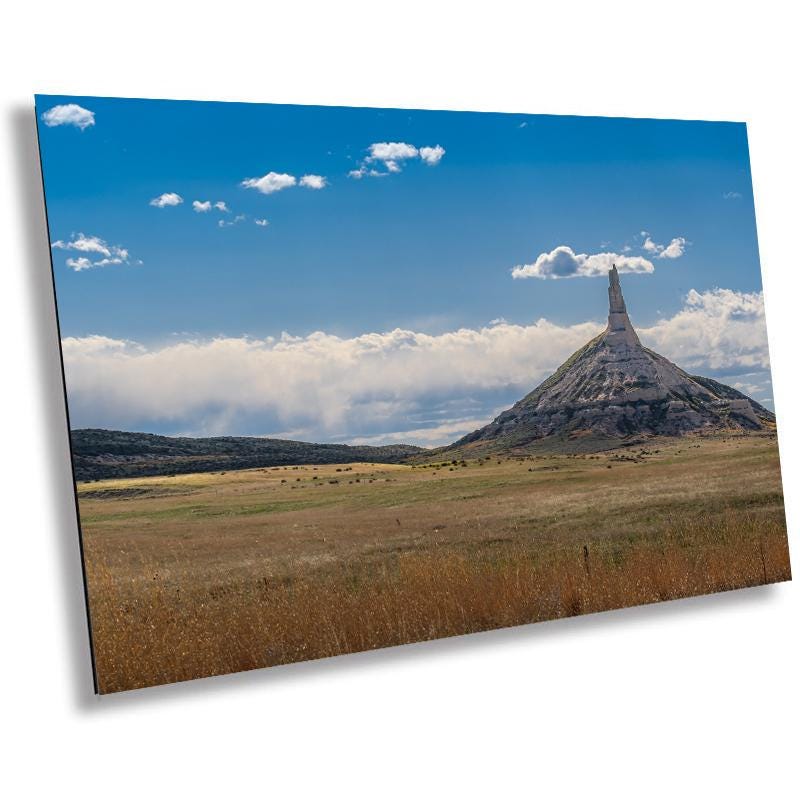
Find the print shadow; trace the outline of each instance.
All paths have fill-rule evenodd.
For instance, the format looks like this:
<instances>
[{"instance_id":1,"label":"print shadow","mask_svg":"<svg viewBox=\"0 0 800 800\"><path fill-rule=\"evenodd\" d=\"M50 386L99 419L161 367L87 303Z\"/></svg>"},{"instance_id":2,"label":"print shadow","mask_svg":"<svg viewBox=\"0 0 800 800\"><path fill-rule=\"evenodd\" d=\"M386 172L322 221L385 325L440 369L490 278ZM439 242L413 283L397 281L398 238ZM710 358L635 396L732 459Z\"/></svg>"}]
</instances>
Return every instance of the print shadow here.
<instances>
[{"instance_id":1,"label":"print shadow","mask_svg":"<svg viewBox=\"0 0 800 800\"><path fill-rule=\"evenodd\" d=\"M27 279L27 314L29 330L37 357L30 369L35 372L47 448L47 471L43 478L43 501L51 504L51 517L56 523L49 534L61 563L59 592L70 648L67 660L78 706L86 707L94 702L93 680L73 484L72 478L64 392L63 388L49 248L34 108L21 106L9 112L16 159L12 176L23 211L24 262L22 268Z\"/></svg>"}]
</instances>

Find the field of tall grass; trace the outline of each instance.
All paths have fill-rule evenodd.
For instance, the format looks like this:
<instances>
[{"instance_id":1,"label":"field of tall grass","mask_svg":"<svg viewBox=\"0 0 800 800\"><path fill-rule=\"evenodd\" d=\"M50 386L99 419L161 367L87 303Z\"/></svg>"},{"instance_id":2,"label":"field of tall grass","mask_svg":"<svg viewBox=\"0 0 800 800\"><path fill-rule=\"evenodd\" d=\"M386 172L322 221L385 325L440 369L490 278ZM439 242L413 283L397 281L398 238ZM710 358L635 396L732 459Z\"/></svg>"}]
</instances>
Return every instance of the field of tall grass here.
<instances>
[{"instance_id":1,"label":"field of tall grass","mask_svg":"<svg viewBox=\"0 0 800 800\"><path fill-rule=\"evenodd\" d=\"M471 531L467 528L487 499L475 496L474 471L463 467L461 480L447 468L445 481L407 472L368 473L399 475L398 486L373 484L367 494L335 495L340 485L327 483L329 506L240 514L255 490L243 488L246 476L227 475L229 516L200 514L201 504L185 505L188 520L168 520L163 504L177 502L158 491L152 500L92 500L91 509L114 507L117 511L85 526L85 548L96 664L101 692L110 692L629 606L791 579L783 507L767 457L749 455L750 483L730 483L727 501L709 475L719 453L692 453L684 466L697 471L693 498L671 498L659 484L674 461L671 454L639 474L639 485L621 498L608 491L616 485L607 464L588 461L555 481L553 474L509 461L481 474L497 507ZM403 480L418 481L413 495L420 502L403 504ZM289 493L284 472L263 479L274 482L278 497ZM363 509L370 491L392 501ZM421 535L425 519L447 519L429 530ZM638 465L613 461L633 476ZM304 540L297 531L308 528L315 534ZM92 499L103 489L91 483ZM310 493L325 498L325 488Z\"/></svg>"},{"instance_id":2,"label":"field of tall grass","mask_svg":"<svg viewBox=\"0 0 800 800\"><path fill-rule=\"evenodd\" d=\"M358 559L321 570L299 565L292 576L228 581L222 573L215 585L185 589L162 581L154 565L150 581L133 586L93 558L90 578L97 667L103 693L346 653L780 581L790 579L787 539L781 520L740 512L717 517L679 520L655 542L610 542L560 548L505 541L465 547L435 541L425 548L389 555L379 561Z\"/></svg>"}]
</instances>

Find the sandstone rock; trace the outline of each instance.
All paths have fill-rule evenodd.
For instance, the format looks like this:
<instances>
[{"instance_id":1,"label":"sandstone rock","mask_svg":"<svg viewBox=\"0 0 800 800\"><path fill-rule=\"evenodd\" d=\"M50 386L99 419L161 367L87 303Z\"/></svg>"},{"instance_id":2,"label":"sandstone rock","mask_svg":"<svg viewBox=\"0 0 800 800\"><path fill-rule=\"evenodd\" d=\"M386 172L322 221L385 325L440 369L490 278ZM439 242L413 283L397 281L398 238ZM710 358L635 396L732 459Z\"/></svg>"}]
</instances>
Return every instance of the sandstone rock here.
<instances>
[{"instance_id":1,"label":"sandstone rock","mask_svg":"<svg viewBox=\"0 0 800 800\"><path fill-rule=\"evenodd\" d=\"M475 449L483 444L519 447L554 437L564 440L592 437L608 440L647 436L675 436L691 433L755 430L774 426L775 416L761 405L734 389L707 378L691 376L667 359L642 345L628 316L616 266L609 271L609 316L606 330L574 354L548 379L488 425L466 436L450 447Z\"/></svg>"}]
</instances>

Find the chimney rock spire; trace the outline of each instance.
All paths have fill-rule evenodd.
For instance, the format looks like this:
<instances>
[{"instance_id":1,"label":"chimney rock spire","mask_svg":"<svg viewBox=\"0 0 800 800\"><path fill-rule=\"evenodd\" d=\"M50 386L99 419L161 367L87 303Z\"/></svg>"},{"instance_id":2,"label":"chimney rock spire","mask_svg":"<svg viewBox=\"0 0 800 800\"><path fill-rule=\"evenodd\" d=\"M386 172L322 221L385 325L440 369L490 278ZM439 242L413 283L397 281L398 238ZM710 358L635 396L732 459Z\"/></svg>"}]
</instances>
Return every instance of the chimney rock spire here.
<instances>
[{"instance_id":1,"label":"chimney rock spire","mask_svg":"<svg viewBox=\"0 0 800 800\"><path fill-rule=\"evenodd\" d=\"M612 346L622 345L633 346L640 346L640 342L628 316L619 278L619 273L614 263L609 271L609 286L608 290L609 302L609 308L608 325L606 331L606 341Z\"/></svg>"}]
</instances>

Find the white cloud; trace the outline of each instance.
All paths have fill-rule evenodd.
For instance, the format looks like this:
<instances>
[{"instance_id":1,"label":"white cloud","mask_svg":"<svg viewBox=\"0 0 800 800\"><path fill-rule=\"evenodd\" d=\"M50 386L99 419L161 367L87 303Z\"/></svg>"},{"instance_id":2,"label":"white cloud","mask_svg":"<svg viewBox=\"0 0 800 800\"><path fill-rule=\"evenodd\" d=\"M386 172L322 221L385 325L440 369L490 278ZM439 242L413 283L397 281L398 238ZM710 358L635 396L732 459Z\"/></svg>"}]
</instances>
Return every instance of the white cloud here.
<instances>
[{"instance_id":1,"label":"white cloud","mask_svg":"<svg viewBox=\"0 0 800 800\"><path fill-rule=\"evenodd\" d=\"M198 213L205 213L209 212L213 209L228 213L229 209L224 201L219 201L213 202L208 200L202 201L194 200L192 204L194 211Z\"/></svg>"},{"instance_id":2,"label":"white cloud","mask_svg":"<svg viewBox=\"0 0 800 800\"><path fill-rule=\"evenodd\" d=\"M68 104L57 105L44 112L41 117L47 127L51 127L65 125L71 125L77 127L82 131L91 126L95 125L95 116L93 112L73 103Z\"/></svg>"},{"instance_id":3,"label":"white cloud","mask_svg":"<svg viewBox=\"0 0 800 800\"><path fill-rule=\"evenodd\" d=\"M87 236L83 233L73 234L72 239L65 243L63 240L58 240L51 245L52 248L58 249L75 250L83 252L99 253L106 256L111 256L111 249L104 240L96 236Z\"/></svg>"},{"instance_id":4,"label":"white cloud","mask_svg":"<svg viewBox=\"0 0 800 800\"><path fill-rule=\"evenodd\" d=\"M183 199L179 194L172 192L167 192L151 200L149 204L152 206L160 208L175 206L183 203Z\"/></svg>"},{"instance_id":5,"label":"white cloud","mask_svg":"<svg viewBox=\"0 0 800 800\"><path fill-rule=\"evenodd\" d=\"M299 182L299 185L307 188L318 190L325 188L328 184L327 180L324 176L312 174L307 174L302 176Z\"/></svg>"},{"instance_id":6,"label":"white cloud","mask_svg":"<svg viewBox=\"0 0 800 800\"><path fill-rule=\"evenodd\" d=\"M659 245L655 244L649 236L645 238L642 246L645 251L655 254L659 252Z\"/></svg>"},{"instance_id":7,"label":"white cloud","mask_svg":"<svg viewBox=\"0 0 800 800\"><path fill-rule=\"evenodd\" d=\"M258 218L254 220L254 221L256 225L261 227L265 227L269 225L269 221L265 218Z\"/></svg>"},{"instance_id":8,"label":"white cloud","mask_svg":"<svg viewBox=\"0 0 800 800\"><path fill-rule=\"evenodd\" d=\"M748 368L769 369L769 360L763 298L763 293L742 293L727 289L717 289L700 293L692 289L687 295L684 308L670 319L662 320L648 328L639 328L639 334L643 343L689 370L726 370Z\"/></svg>"},{"instance_id":9,"label":"white cloud","mask_svg":"<svg viewBox=\"0 0 800 800\"><path fill-rule=\"evenodd\" d=\"M419 154L422 160L430 166L434 166L439 163L439 162L445 154L445 149L438 144L432 147L427 146L419 148Z\"/></svg>"},{"instance_id":10,"label":"white cloud","mask_svg":"<svg viewBox=\"0 0 800 800\"><path fill-rule=\"evenodd\" d=\"M648 232L642 230L641 234L644 238L642 247L645 251L654 255L659 258L673 259L681 257L685 252L687 241L684 237L678 237L674 238L666 245L664 245L654 242Z\"/></svg>"},{"instance_id":11,"label":"white cloud","mask_svg":"<svg viewBox=\"0 0 800 800\"><path fill-rule=\"evenodd\" d=\"M418 149L413 145L402 142L380 142L371 144L368 149L369 154L366 160L369 161L395 162L417 157L419 153Z\"/></svg>"},{"instance_id":12,"label":"white cloud","mask_svg":"<svg viewBox=\"0 0 800 800\"><path fill-rule=\"evenodd\" d=\"M67 338L63 343L71 415L77 427L97 426L145 430L161 427L176 431L213 434L303 430L303 438L314 440L401 440L433 445L457 438L518 399L552 373L566 358L602 330L605 322L591 321L565 326L541 320L527 326L504 323L431 335L400 329L345 338L319 332L304 337L191 339L153 348L103 337ZM725 369L729 375L769 369L762 296L721 289L707 292L690 292L683 307L675 316L639 330L641 341L696 375ZM754 375L747 383L765 383Z\"/></svg>"},{"instance_id":13,"label":"white cloud","mask_svg":"<svg viewBox=\"0 0 800 800\"><path fill-rule=\"evenodd\" d=\"M72 257L66 259L66 265L78 272L84 270L91 268L93 266L93 262L86 257L70 258Z\"/></svg>"},{"instance_id":14,"label":"white cloud","mask_svg":"<svg viewBox=\"0 0 800 800\"><path fill-rule=\"evenodd\" d=\"M297 181L296 176L284 173L270 172L259 178L249 178L242 181L241 185L246 188L252 188L264 194L270 194L296 185Z\"/></svg>"},{"instance_id":15,"label":"white cloud","mask_svg":"<svg viewBox=\"0 0 800 800\"><path fill-rule=\"evenodd\" d=\"M348 177L349 177L359 180L365 176L374 177L384 177L390 174L390 173L399 171L396 164L393 164L393 168L383 172L376 169L367 167L364 163L359 168L348 171Z\"/></svg>"},{"instance_id":16,"label":"white cloud","mask_svg":"<svg viewBox=\"0 0 800 800\"><path fill-rule=\"evenodd\" d=\"M667 246L663 248L658 257L661 258L668 258L673 259L681 257L684 254L687 243L686 239L682 237L676 237L678 238L673 238Z\"/></svg>"},{"instance_id":17,"label":"white cloud","mask_svg":"<svg viewBox=\"0 0 800 800\"><path fill-rule=\"evenodd\" d=\"M568 246L562 245L547 253L540 254L534 263L515 266L510 273L514 279L534 278L547 279L556 279L582 277L604 277L615 263L619 272L652 273L654 269L653 263L640 256L630 256L609 252L593 254L577 254Z\"/></svg>"},{"instance_id":18,"label":"white cloud","mask_svg":"<svg viewBox=\"0 0 800 800\"><path fill-rule=\"evenodd\" d=\"M440 162L446 151L441 145L417 147L412 144L404 142L377 142L370 145L367 150L368 153L358 167L348 172L348 176L355 179L360 179L366 176L379 177L401 172L404 162L419 158L430 166L434 166ZM382 164L383 171L369 165Z\"/></svg>"},{"instance_id":19,"label":"white cloud","mask_svg":"<svg viewBox=\"0 0 800 800\"><path fill-rule=\"evenodd\" d=\"M218 220L218 227L222 228L229 227L237 225L242 222L248 218L243 214L236 215L231 221L222 219Z\"/></svg>"},{"instance_id":20,"label":"white cloud","mask_svg":"<svg viewBox=\"0 0 800 800\"><path fill-rule=\"evenodd\" d=\"M723 198L727 200L736 199L740 199L743 195L739 192L735 191L727 191L723 193Z\"/></svg>"},{"instance_id":21,"label":"white cloud","mask_svg":"<svg viewBox=\"0 0 800 800\"><path fill-rule=\"evenodd\" d=\"M73 234L70 241L58 240L50 245L54 249L67 250L100 255L104 257L95 261L85 256L74 258L66 258L65 264L76 271L82 271L90 268L129 263L129 251L125 248L118 245L110 245L104 240L96 236L88 236L82 233Z\"/></svg>"}]
</instances>

